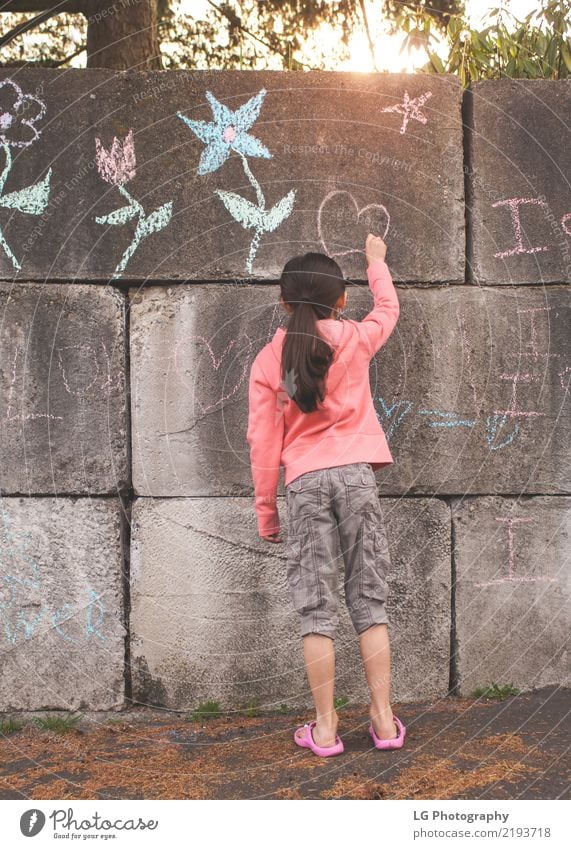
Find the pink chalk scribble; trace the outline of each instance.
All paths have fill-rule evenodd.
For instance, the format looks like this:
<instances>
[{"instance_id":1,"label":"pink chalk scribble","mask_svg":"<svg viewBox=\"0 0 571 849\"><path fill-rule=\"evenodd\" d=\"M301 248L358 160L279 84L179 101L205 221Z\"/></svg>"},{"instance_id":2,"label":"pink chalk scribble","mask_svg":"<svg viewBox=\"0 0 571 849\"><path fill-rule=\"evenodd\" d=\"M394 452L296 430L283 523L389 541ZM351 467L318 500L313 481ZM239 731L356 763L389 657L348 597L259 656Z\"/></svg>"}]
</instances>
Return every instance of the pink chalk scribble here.
<instances>
[{"instance_id":1,"label":"pink chalk scribble","mask_svg":"<svg viewBox=\"0 0 571 849\"><path fill-rule=\"evenodd\" d=\"M546 206L545 202L537 198L510 198L494 202L491 207L496 207L506 205L509 207L516 241L516 246L509 250L495 253L494 257L500 258L516 254L529 254L549 250L549 246L542 246L530 248L526 248L523 243L522 228L519 209L520 206L526 204Z\"/></svg>"},{"instance_id":2,"label":"pink chalk scribble","mask_svg":"<svg viewBox=\"0 0 571 849\"><path fill-rule=\"evenodd\" d=\"M324 234L324 218L326 226L328 217L325 210L334 197L344 195L354 208L349 210L350 214L344 216L347 226L343 229L346 234L349 230L349 225L354 222L358 224L361 218L365 213L369 213L364 222L369 230L376 232L384 239L387 235L390 225L390 216L386 207L382 204L372 203L360 208L355 198L348 190L333 190L326 195L319 206L317 217L318 236L325 252L334 259L354 253L363 254L362 248L350 248L339 251L333 251L332 247L334 243L333 237L328 243ZM375 223L372 223L370 212L375 212ZM376 220L377 212L379 216L378 224ZM384 231L382 231L381 220L384 225Z\"/></svg>"},{"instance_id":3,"label":"pink chalk scribble","mask_svg":"<svg viewBox=\"0 0 571 849\"><path fill-rule=\"evenodd\" d=\"M103 147L100 138L95 137L97 169L102 179L114 186L122 186L134 178L136 171L136 160L133 133L131 129L122 143L116 136L109 151Z\"/></svg>"},{"instance_id":4,"label":"pink chalk scribble","mask_svg":"<svg viewBox=\"0 0 571 849\"><path fill-rule=\"evenodd\" d=\"M518 524L534 522L535 519L528 517L513 517L495 517L495 521L507 524L508 538L508 574L504 577L476 583L475 586L490 586L509 582L516 583L534 583L544 581L554 582L558 579L547 576L534 576L516 575L515 566L514 533L513 526Z\"/></svg>"},{"instance_id":5,"label":"pink chalk scribble","mask_svg":"<svg viewBox=\"0 0 571 849\"><path fill-rule=\"evenodd\" d=\"M528 417L545 416L545 413L537 411L525 411L518 409L517 398L517 388L520 383L529 383L541 380L540 376L529 373L522 374L518 372L514 374L503 373L498 375L499 379L512 380L511 408L507 410L493 410L494 414L509 417Z\"/></svg>"},{"instance_id":6,"label":"pink chalk scribble","mask_svg":"<svg viewBox=\"0 0 571 849\"><path fill-rule=\"evenodd\" d=\"M409 119L416 120L425 125L428 119L420 110L426 101L432 96L432 92L428 91L421 95L415 98L410 98L407 90L405 88L404 96L402 102L382 109L381 112L396 112L403 115L403 120L399 134L405 134Z\"/></svg>"},{"instance_id":7,"label":"pink chalk scribble","mask_svg":"<svg viewBox=\"0 0 571 849\"><path fill-rule=\"evenodd\" d=\"M204 405L198 402L203 415L217 408L221 408L225 403L237 393L248 376L252 346L252 342L249 336L242 334L247 339L245 352L238 357L237 352L235 359L231 361L229 366L238 359L241 364L241 370L237 380L225 394L212 404ZM226 361L230 353L238 343L238 339L232 339L226 346L220 355L216 356L207 338L202 336L197 336L193 339L203 345L207 352L213 369L217 372L222 364ZM174 369L181 382L186 383L184 376L184 370L181 365L179 352L180 344L189 344L189 336L177 343L174 352ZM194 388L198 385L196 379L192 387Z\"/></svg>"}]
</instances>

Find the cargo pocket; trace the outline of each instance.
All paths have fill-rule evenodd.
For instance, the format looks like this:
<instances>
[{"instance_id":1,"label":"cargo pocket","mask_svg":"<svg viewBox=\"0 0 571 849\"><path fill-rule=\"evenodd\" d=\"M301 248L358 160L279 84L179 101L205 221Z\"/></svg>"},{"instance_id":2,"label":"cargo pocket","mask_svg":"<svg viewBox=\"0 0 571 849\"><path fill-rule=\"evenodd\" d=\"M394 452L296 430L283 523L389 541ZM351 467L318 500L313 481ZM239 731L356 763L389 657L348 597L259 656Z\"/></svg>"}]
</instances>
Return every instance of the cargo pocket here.
<instances>
[{"instance_id":1,"label":"cargo pocket","mask_svg":"<svg viewBox=\"0 0 571 849\"><path fill-rule=\"evenodd\" d=\"M380 505L374 473L372 471L361 470L363 471L354 471L346 473L343 478L345 486L347 510L351 513L356 514L360 514L366 511L374 511L380 516Z\"/></svg>"},{"instance_id":2,"label":"cargo pocket","mask_svg":"<svg viewBox=\"0 0 571 849\"><path fill-rule=\"evenodd\" d=\"M293 535L288 539L286 561L287 579L293 606L297 612L302 613L315 609L320 603L321 596L313 554L312 533L308 530L300 534Z\"/></svg>"},{"instance_id":3,"label":"cargo pocket","mask_svg":"<svg viewBox=\"0 0 571 849\"><path fill-rule=\"evenodd\" d=\"M322 502L321 491L321 479L317 471L303 474L291 482L285 489L286 495L286 505L292 516L302 518L306 516L313 516L320 512Z\"/></svg>"},{"instance_id":4,"label":"cargo pocket","mask_svg":"<svg viewBox=\"0 0 571 849\"><path fill-rule=\"evenodd\" d=\"M388 595L387 575L391 564L388 543L384 526L379 524L377 515L367 514L364 519L363 555L361 573L361 591L363 596L385 602Z\"/></svg>"}]
</instances>

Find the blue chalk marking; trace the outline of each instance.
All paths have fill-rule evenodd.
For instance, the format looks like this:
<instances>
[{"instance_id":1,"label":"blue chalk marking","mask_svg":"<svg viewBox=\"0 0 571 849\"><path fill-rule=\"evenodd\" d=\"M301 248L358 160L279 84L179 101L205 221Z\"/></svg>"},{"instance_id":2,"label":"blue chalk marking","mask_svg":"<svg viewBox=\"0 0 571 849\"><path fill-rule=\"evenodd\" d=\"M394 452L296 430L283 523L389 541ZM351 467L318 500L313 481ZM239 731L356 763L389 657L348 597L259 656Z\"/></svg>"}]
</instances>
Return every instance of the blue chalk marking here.
<instances>
[{"instance_id":1,"label":"blue chalk marking","mask_svg":"<svg viewBox=\"0 0 571 849\"><path fill-rule=\"evenodd\" d=\"M63 621L65 621L70 618L72 614L66 615L64 613L64 608L69 608L73 611L72 607L69 603L65 603L62 607L58 608L52 615L51 620L54 627L60 636L71 642L76 642L73 638L60 629L59 625Z\"/></svg>"},{"instance_id":2,"label":"blue chalk marking","mask_svg":"<svg viewBox=\"0 0 571 849\"><path fill-rule=\"evenodd\" d=\"M468 420L456 419L451 421L442 421L430 422L428 426L435 427L457 427L459 426L474 427L478 420ZM442 411L436 410L418 410L419 414L424 415L433 415L452 418L458 416L459 414L455 412Z\"/></svg>"},{"instance_id":3,"label":"blue chalk marking","mask_svg":"<svg viewBox=\"0 0 571 849\"><path fill-rule=\"evenodd\" d=\"M257 205L235 193L222 190L215 190L230 214L244 229L254 231L246 264L246 271L250 274L262 233L274 231L292 213L296 190L292 190L270 209L266 209L266 202L260 185L249 166L246 156L272 158L271 153L259 140L246 132L251 128L259 114L266 90L262 88L259 93L244 104L237 110L233 111L218 101L210 91L205 92L212 109L214 121L208 122L190 119L180 112L176 113L206 146L201 155L196 174L204 174L217 170L226 161L232 149L240 155L245 173L256 194Z\"/></svg>"},{"instance_id":4,"label":"blue chalk marking","mask_svg":"<svg viewBox=\"0 0 571 849\"><path fill-rule=\"evenodd\" d=\"M19 611L12 633L10 631L10 624L7 620L5 623L5 631L7 640L13 644L15 644L19 628L22 624L24 628L24 639L27 640L33 636L39 623L43 618L46 612L46 611L43 607L30 621L26 620L23 609Z\"/></svg>"},{"instance_id":5,"label":"blue chalk marking","mask_svg":"<svg viewBox=\"0 0 571 849\"><path fill-rule=\"evenodd\" d=\"M380 401L383 411L383 416L388 420L391 416L393 411L402 405L405 408L401 414L391 421L391 422L385 433L388 442L395 431L396 431L402 420L410 411L413 405L413 401L400 400L391 406L387 408L381 395L376 398Z\"/></svg>"},{"instance_id":6,"label":"blue chalk marking","mask_svg":"<svg viewBox=\"0 0 571 849\"><path fill-rule=\"evenodd\" d=\"M206 91L205 95L209 102L212 110L214 121L209 123L204 121L190 119L180 112L175 113L206 145L202 153L197 172L200 175L215 171L225 162L231 149L244 156L271 158L271 153L260 141L246 132L252 127L259 114L266 90L262 88L259 93L234 112L218 101L210 91Z\"/></svg>"},{"instance_id":7,"label":"blue chalk marking","mask_svg":"<svg viewBox=\"0 0 571 849\"><path fill-rule=\"evenodd\" d=\"M0 127L0 146L4 151L6 159L4 168L0 178L0 206L9 209L14 209L25 214L40 216L48 204L52 169L50 166L45 178L37 183L3 196L4 186L12 166L11 147L26 148L35 142L41 135L35 124L43 118L46 110L45 103L32 95L24 94L19 85L10 79L0 80L0 92L3 88L12 89L7 101L10 105L6 107L7 111L3 112ZM0 245L17 270L21 270L21 265L13 253L2 232L0 230ZM32 102L39 106L38 112L32 117L25 117L25 112L19 108ZM26 126L28 131L33 131L33 137L25 140L18 138L17 127L22 124ZM15 137L11 135L16 130Z\"/></svg>"},{"instance_id":8,"label":"blue chalk marking","mask_svg":"<svg viewBox=\"0 0 571 849\"><path fill-rule=\"evenodd\" d=\"M117 185L118 189L129 202L127 206L122 207L107 215L94 217L98 224L113 226L121 226L138 215L138 220L133 238L115 269L111 279L119 278L142 240L148 236L165 228L171 219L173 202L169 201L148 215L140 203L133 197L129 193L123 185Z\"/></svg>"},{"instance_id":9,"label":"blue chalk marking","mask_svg":"<svg viewBox=\"0 0 571 849\"><path fill-rule=\"evenodd\" d=\"M96 594L93 590L89 590L90 599L87 610L87 619L85 631L86 639L94 635L98 636L101 640L105 641L106 637L96 628L104 623L104 606L101 600L101 596ZM92 617L94 606L99 617L96 623L92 622Z\"/></svg>"},{"instance_id":10,"label":"blue chalk marking","mask_svg":"<svg viewBox=\"0 0 571 849\"><path fill-rule=\"evenodd\" d=\"M492 451L499 450L511 444L519 432L519 423L516 422L514 429L503 442L497 445L493 444L498 434L505 425L507 417L504 413L501 417L494 413L494 417L488 416L486 419L486 432L485 437Z\"/></svg>"}]
</instances>

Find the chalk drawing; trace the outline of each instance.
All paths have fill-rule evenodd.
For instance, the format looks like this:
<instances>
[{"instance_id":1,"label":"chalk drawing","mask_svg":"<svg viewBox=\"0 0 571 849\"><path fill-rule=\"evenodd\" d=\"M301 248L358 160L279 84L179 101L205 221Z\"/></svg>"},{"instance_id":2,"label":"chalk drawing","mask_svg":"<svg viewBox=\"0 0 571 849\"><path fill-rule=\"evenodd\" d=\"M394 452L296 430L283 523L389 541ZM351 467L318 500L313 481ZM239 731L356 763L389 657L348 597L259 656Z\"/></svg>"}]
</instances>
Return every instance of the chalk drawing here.
<instances>
[{"instance_id":1,"label":"chalk drawing","mask_svg":"<svg viewBox=\"0 0 571 849\"><path fill-rule=\"evenodd\" d=\"M518 385L522 383L530 383L541 380L540 375L536 376L530 373L522 374L518 372L513 374L502 373L498 375L499 379L508 380L512 380L511 407L507 410L495 410L494 414L512 417L524 417L526 418L546 415L545 413L534 411L523 411L517 408L517 401L516 397Z\"/></svg>"},{"instance_id":2,"label":"chalk drawing","mask_svg":"<svg viewBox=\"0 0 571 849\"><path fill-rule=\"evenodd\" d=\"M51 420L63 420L63 417L50 414L29 412L25 413L18 412L14 414L12 412L13 401L16 391L17 369L17 362L21 350L18 346L15 350L12 363L11 378L8 390L8 395L4 423L28 421L43 418ZM15 410L21 409L21 395L18 393L16 397ZM22 373L25 378L25 369Z\"/></svg>"},{"instance_id":3,"label":"chalk drawing","mask_svg":"<svg viewBox=\"0 0 571 849\"><path fill-rule=\"evenodd\" d=\"M227 401L237 393L248 377L250 363L249 356L252 349L252 341L248 335L244 333L237 339L232 339L226 346L221 355L217 358L207 338L202 336L194 337L195 345L199 343L205 347L213 370L218 371L223 362L227 362L229 369L237 359L241 364L241 370L237 380L223 396L213 403L206 406L198 402L203 415L223 406ZM190 370L183 368L179 351L181 344L186 346L193 343L193 337L188 337L178 341L174 350L174 369L181 382L189 388L195 391L200 384L195 378L192 384L188 384L184 374ZM246 355L231 360L229 356L242 338L246 340L245 345ZM200 365L192 358L193 374ZM237 350L242 351L241 346Z\"/></svg>"},{"instance_id":4,"label":"chalk drawing","mask_svg":"<svg viewBox=\"0 0 571 849\"><path fill-rule=\"evenodd\" d=\"M0 144L4 151L6 159L4 169L0 177L0 206L9 209L13 209L25 214L38 216L43 212L48 204L50 190L51 166L44 178L36 183L8 194L3 194L4 187L12 166L12 148L26 148L39 139L40 133L35 124L44 117L46 106L40 99L28 94L24 94L19 85L10 79L0 80L0 98L3 104L10 104L0 108ZM0 245L17 270L21 270L21 265L13 253L0 229ZM26 117L28 111L32 112L32 116Z\"/></svg>"},{"instance_id":5,"label":"chalk drawing","mask_svg":"<svg viewBox=\"0 0 571 849\"><path fill-rule=\"evenodd\" d=\"M327 226L327 215L326 208L333 198L341 195L346 196L353 205L356 214L354 219L356 224L359 220L364 214L373 210L380 213L379 218L383 220L384 224L384 230L381 235L379 222L374 225L370 225L368 229L379 234L384 239L386 238L390 224L390 216L388 211L384 205L380 204L372 203L360 208L355 198L349 191L343 190L333 190L325 196L320 205L318 210L317 221L318 237L325 252L333 259L353 253L362 254L362 249L355 248L339 251L333 251L328 245L323 231ZM348 228L347 226L342 229L347 232Z\"/></svg>"},{"instance_id":6,"label":"chalk drawing","mask_svg":"<svg viewBox=\"0 0 571 849\"><path fill-rule=\"evenodd\" d=\"M120 378L119 374L113 381L109 354L105 345L102 341L100 347L100 358L96 348L89 344L81 344L56 347L56 359L65 390L72 395L80 397L98 396L103 390L115 388ZM18 345L14 352L7 395L6 412L3 421L7 423L29 421L39 419L47 419L52 421L63 420L63 416L48 413L22 412L21 391L17 391L18 363L26 355ZM84 376L88 371L80 367L86 358L93 364L94 376L88 379L84 385L72 385L72 375ZM62 355L64 351L79 352L80 356L75 359L67 357L65 361ZM104 368L100 367L99 359L104 361ZM25 380L25 370L22 368L22 379Z\"/></svg>"},{"instance_id":7,"label":"chalk drawing","mask_svg":"<svg viewBox=\"0 0 571 849\"><path fill-rule=\"evenodd\" d=\"M494 253L494 257L500 258L516 254L530 254L549 250L548 246L541 246L530 248L526 248L523 243L522 227L520 217L519 206L527 204L542 206L547 206L545 202L537 198L511 198L494 202L491 207L505 206L509 207L516 243L515 247L505 251Z\"/></svg>"},{"instance_id":8,"label":"chalk drawing","mask_svg":"<svg viewBox=\"0 0 571 849\"><path fill-rule=\"evenodd\" d=\"M557 579L552 577L539 575L535 576L516 575L515 562L516 560L514 546L514 526L524 523L529 523L535 521L532 517L495 517L495 521L506 524L508 536L508 574L504 577L475 583L475 586L488 586L506 583L535 583L543 581L556 581Z\"/></svg>"},{"instance_id":9,"label":"chalk drawing","mask_svg":"<svg viewBox=\"0 0 571 849\"><path fill-rule=\"evenodd\" d=\"M561 386L566 394L569 389L570 383L569 379L565 380L566 377L569 376L571 377L571 367L565 366L562 371L557 372L560 379Z\"/></svg>"},{"instance_id":10,"label":"chalk drawing","mask_svg":"<svg viewBox=\"0 0 571 849\"><path fill-rule=\"evenodd\" d=\"M403 115L403 119L400 131L400 134L404 134L408 125L410 119L418 121L423 124L427 124L427 117L420 111L425 102L432 96L432 92L428 91L421 95L415 98L410 98L407 90L405 88L404 96L402 102L382 109L382 113L389 112L395 112Z\"/></svg>"},{"instance_id":11,"label":"chalk drawing","mask_svg":"<svg viewBox=\"0 0 571 849\"><path fill-rule=\"evenodd\" d=\"M496 451L501 449L510 445L518 434L520 429L517 422L513 425L513 429L509 432L502 442L496 442L497 438L501 434L503 429L509 427L507 424L508 415L500 415L496 413L486 417L485 422L485 438L491 450Z\"/></svg>"},{"instance_id":12,"label":"chalk drawing","mask_svg":"<svg viewBox=\"0 0 571 849\"><path fill-rule=\"evenodd\" d=\"M73 638L60 627L63 622L72 617L73 613L72 604L66 603L61 607L59 608L53 613L51 618L52 624L59 635L69 642L76 642Z\"/></svg>"},{"instance_id":13,"label":"chalk drawing","mask_svg":"<svg viewBox=\"0 0 571 849\"><path fill-rule=\"evenodd\" d=\"M85 628L85 635L87 639L96 636L104 642L107 638L98 630L99 626L103 625L104 619L104 606L101 595L90 589L89 592L89 602L87 608L87 620Z\"/></svg>"},{"instance_id":14,"label":"chalk drawing","mask_svg":"<svg viewBox=\"0 0 571 849\"><path fill-rule=\"evenodd\" d=\"M377 416L383 428L388 442L400 425L402 421L408 414L411 410L413 406L413 402L408 400L400 400L389 407L385 402L381 395L376 399L381 403L383 421ZM387 426L386 424L387 420L391 423ZM402 412L398 411L402 408Z\"/></svg>"},{"instance_id":15,"label":"chalk drawing","mask_svg":"<svg viewBox=\"0 0 571 849\"><path fill-rule=\"evenodd\" d=\"M33 638L41 622L49 618L54 632L68 642L78 642L63 627L66 621L77 616L82 609L67 602L56 608L51 608L42 601L42 586L40 565L30 551L33 534L29 531L12 531L10 513L6 508L0 508L2 523L0 530L0 622L6 642L14 646L21 639L26 642ZM101 596L88 587L88 599L84 638L88 639L94 635L101 640L107 639L100 629L104 618L104 607Z\"/></svg>"},{"instance_id":16,"label":"chalk drawing","mask_svg":"<svg viewBox=\"0 0 571 849\"><path fill-rule=\"evenodd\" d=\"M248 164L247 157L273 158L271 152L256 138L247 132L253 125L258 116L266 93L264 88L257 94L235 111L220 103L209 90L205 95L211 105L214 121L210 122L190 119L180 112L175 113L196 135L206 146L202 152L197 171L199 175L215 171L225 162L232 150L239 154L246 176L255 192L257 205L235 193L222 190L215 190L229 213L245 229L254 231L245 268L249 274L263 233L274 231L292 213L296 190L292 190L270 209L266 209L266 201L260 185L254 176Z\"/></svg>"},{"instance_id":17,"label":"chalk drawing","mask_svg":"<svg viewBox=\"0 0 571 849\"><path fill-rule=\"evenodd\" d=\"M470 420L458 418L458 414L454 412L435 410L423 410L425 409L417 411L421 415L431 415L439 417L445 420L437 420L429 423L429 427L443 427L447 428L460 427L471 427L475 426L477 420L475 419Z\"/></svg>"},{"instance_id":18,"label":"chalk drawing","mask_svg":"<svg viewBox=\"0 0 571 849\"><path fill-rule=\"evenodd\" d=\"M400 400L391 406L386 405L382 396L376 396L382 408L381 414L376 414L383 428L388 442L390 442L403 420L409 413L413 413L414 402L410 400ZM428 422L428 426L444 428L449 431L456 427L467 427L474 428L478 423L478 419L468 418L457 412L431 409L422 409L415 411L420 415L441 417L435 421ZM500 443L496 442L498 435L506 424L507 416L501 418L488 416L485 420L485 438L491 450L498 450L507 446L512 442L519 431L519 424L515 424L507 437ZM385 424L390 419L390 425ZM398 415L393 415L396 410ZM402 408L402 412L397 412Z\"/></svg>"},{"instance_id":19,"label":"chalk drawing","mask_svg":"<svg viewBox=\"0 0 571 849\"><path fill-rule=\"evenodd\" d=\"M113 382L110 358L105 344L101 341L97 349L88 343L74 345L60 346L56 349L58 366L65 389L70 395L79 396L92 396L99 395L102 390L113 388L117 385L118 378ZM87 369L82 368L84 361L92 366L92 379ZM86 378L85 383L73 385L73 378ZM101 358L104 362L105 371L103 371L99 361L98 350L101 350ZM71 356L63 357L62 352L71 352Z\"/></svg>"},{"instance_id":20,"label":"chalk drawing","mask_svg":"<svg viewBox=\"0 0 571 849\"><path fill-rule=\"evenodd\" d=\"M171 220L173 202L169 201L147 215L141 204L125 189L125 184L131 181L136 175L136 159L132 129L130 129L124 141L120 142L115 136L110 150L104 148L99 138L95 138L97 168L102 180L116 187L128 202L128 206L123 206L104 216L96 216L95 220L99 225L120 226L137 217L137 223L133 238L115 269L111 279L119 278L142 240L152 234L163 230Z\"/></svg>"}]
</instances>

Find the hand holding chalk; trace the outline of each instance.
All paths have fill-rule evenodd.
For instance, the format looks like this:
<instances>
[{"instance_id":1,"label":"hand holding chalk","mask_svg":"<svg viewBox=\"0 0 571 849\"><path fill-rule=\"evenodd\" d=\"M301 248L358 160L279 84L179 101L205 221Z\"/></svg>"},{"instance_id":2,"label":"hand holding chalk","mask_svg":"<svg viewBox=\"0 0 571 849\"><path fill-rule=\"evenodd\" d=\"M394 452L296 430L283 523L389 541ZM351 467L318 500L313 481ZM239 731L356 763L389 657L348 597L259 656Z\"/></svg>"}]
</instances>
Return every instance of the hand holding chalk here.
<instances>
[{"instance_id":1,"label":"hand holding chalk","mask_svg":"<svg viewBox=\"0 0 571 849\"><path fill-rule=\"evenodd\" d=\"M383 260L385 259L387 247L382 238L369 233L366 240L365 250L367 262L369 265L376 260Z\"/></svg>"}]
</instances>

